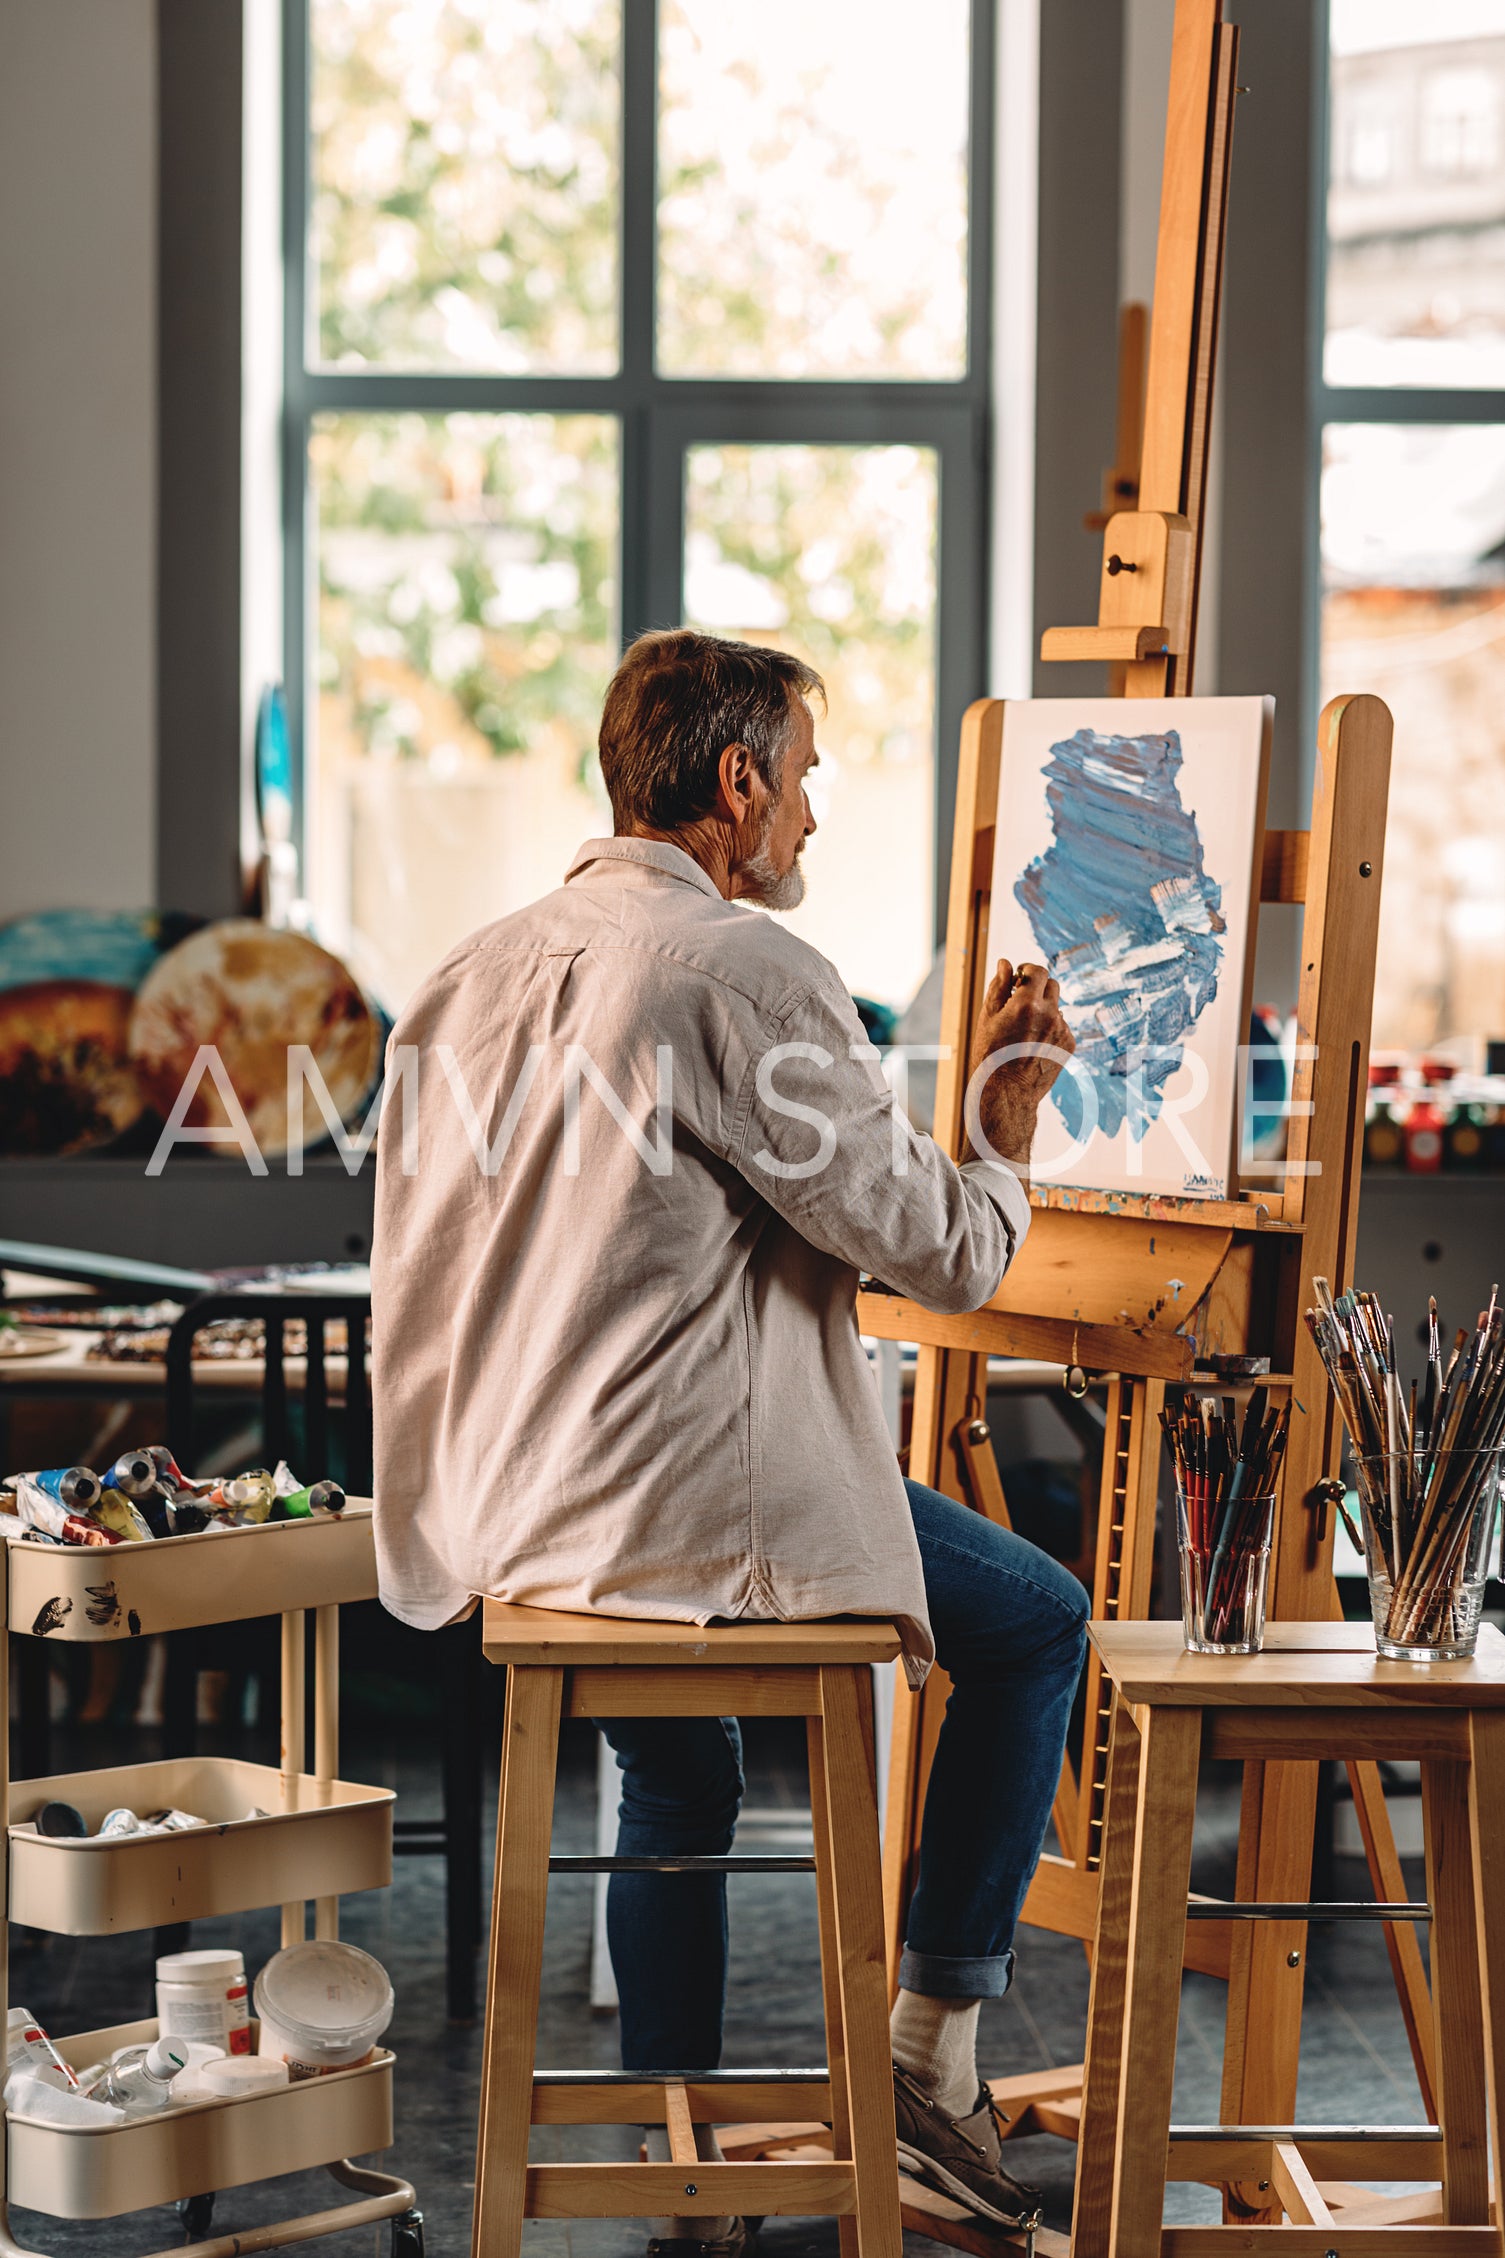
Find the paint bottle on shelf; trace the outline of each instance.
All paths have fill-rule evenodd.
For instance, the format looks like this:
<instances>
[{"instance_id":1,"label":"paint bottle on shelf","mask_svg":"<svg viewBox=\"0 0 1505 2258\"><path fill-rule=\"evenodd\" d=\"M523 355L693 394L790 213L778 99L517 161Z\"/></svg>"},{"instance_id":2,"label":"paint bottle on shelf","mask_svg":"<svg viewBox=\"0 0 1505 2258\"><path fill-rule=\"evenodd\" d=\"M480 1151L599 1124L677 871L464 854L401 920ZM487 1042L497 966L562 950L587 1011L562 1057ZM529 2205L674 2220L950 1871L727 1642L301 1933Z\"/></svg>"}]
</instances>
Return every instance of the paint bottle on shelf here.
<instances>
[{"instance_id":1,"label":"paint bottle on shelf","mask_svg":"<svg viewBox=\"0 0 1505 2258\"><path fill-rule=\"evenodd\" d=\"M1373 1169L1392 1169L1400 1166L1403 1158L1403 1137L1393 1109L1393 1101L1399 1094L1399 1068L1387 1062L1371 1062L1369 1069L1364 1140L1364 1166Z\"/></svg>"},{"instance_id":2,"label":"paint bottle on shelf","mask_svg":"<svg viewBox=\"0 0 1505 2258\"><path fill-rule=\"evenodd\" d=\"M1405 1167L1410 1174L1431 1174L1442 1171L1445 1153L1445 1134L1452 1109L1443 1100L1444 1085L1451 1080L1452 1068L1441 1062L1425 1059L1421 1065L1422 1091L1413 1101L1404 1123Z\"/></svg>"},{"instance_id":3,"label":"paint bottle on shelf","mask_svg":"<svg viewBox=\"0 0 1505 2258\"><path fill-rule=\"evenodd\" d=\"M1468 1173L1481 1171L1487 1164L1487 1136L1492 1108L1471 1102L1455 1108L1445 1133L1445 1165L1450 1171Z\"/></svg>"}]
</instances>

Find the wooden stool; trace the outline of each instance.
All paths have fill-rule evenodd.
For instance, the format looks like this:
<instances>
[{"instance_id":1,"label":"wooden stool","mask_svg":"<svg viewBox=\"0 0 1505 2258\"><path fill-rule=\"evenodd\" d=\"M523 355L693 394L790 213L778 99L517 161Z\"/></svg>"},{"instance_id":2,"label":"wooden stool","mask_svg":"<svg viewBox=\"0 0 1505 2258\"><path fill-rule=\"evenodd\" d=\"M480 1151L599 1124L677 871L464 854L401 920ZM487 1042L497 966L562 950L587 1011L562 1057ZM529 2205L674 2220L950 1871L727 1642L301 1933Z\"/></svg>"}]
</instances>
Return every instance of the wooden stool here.
<instances>
[{"instance_id":1,"label":"wooden stool","mask_svg":"<svg viewBox=\"0 0 1505 2258\"><path fill-rule=\"evenodd\" d=\"M1460 2258L1501 2252L1501 2231L1490 2223L1490 2151L1499 2159L1505 2068L1505 1638L1484 1626L1474 1661L1422 1666L1377 1659L1367 1624L1272 1624L1262 1655L1240 1658L1189 1654L1175 1623L1114 1623L1090 1627L1115 1695L1072 2245L1076 2258L1205 2258L1219 2252L1310 2258ZM1194 1917L1282 1922L1361 1917L1429 1921L1438 2123L1376 2129L1313 2125L1171 2126L1171 2103L1199 1755L1250 1761L1419 1759L1423 1784L1428 1902L1376 1906L1194 1902ZM1238 2186L1250 2223L1215 2227L1162 2227L1166 2179ZM1276 1980L1260 1994L1269 2032L1300 2024L1300 1952L1275 1956L1275 1980L1291 1969L1287 1997ZM1351 2181L1440 2180L1440 2196L1385 2200ZM1230 2032L1227 2044L1251 2046L1259 2034Z\"/></svg>"},{"instance_id":2,"label":"wooden stool","mask_svg":"<svg viewBox=\"0 0 1505 2258\"><path fill-rule=\"evenodd\" d=\"M900 1644L889 1623L852 1620L708 1627L558 1613L486 1601L482 1651L508 1668L477 2159L473 2258L517 2258L524 2219L692 2214L838 2215L844 2258L900 2258L901 2240L871 1716L870 1665L894 1659ZM662 1871L812 1871L816 1874L828 2066L825 2070L725 2071L655 2079L618 2072L534 2071L548 1873L615 1870L617 1859L550 1855L560 1717L761 1715L807 1718L814 1858L682 1857L655 1862ZM822 2162L702 2162L695 2149L694 2124L817 2115L833 2127L833 2158ZM668 2130L670 2162L528 2164L529 2124L636 2124L661 2120Z\"/></svg>"}]
</instances>

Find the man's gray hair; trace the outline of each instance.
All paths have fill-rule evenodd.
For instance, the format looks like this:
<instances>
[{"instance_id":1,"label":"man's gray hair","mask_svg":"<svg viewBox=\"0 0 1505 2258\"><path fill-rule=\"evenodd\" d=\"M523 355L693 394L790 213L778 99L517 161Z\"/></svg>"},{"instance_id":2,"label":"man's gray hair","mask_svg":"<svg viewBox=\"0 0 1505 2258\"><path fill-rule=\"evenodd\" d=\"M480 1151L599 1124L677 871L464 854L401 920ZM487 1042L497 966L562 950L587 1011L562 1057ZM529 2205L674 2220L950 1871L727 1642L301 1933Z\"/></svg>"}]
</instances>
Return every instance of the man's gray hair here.
<instances>
[{"instance_id":1,"label":"man's gray hair","mask_svg":"<svg viewBox=\"0 0 1505 2258\"><path fill-rule=\"evenodd\" d=\"M776 792L794 725L794 700L826 696L822 679L812 667L792 654L682 628L644 633L627 650L606 694L599 739L601 767L619 832L636 826L669 833L705 814L714 805L720 756L728 744L745 744L762 781Z\"/></svg>"}]
</instances>

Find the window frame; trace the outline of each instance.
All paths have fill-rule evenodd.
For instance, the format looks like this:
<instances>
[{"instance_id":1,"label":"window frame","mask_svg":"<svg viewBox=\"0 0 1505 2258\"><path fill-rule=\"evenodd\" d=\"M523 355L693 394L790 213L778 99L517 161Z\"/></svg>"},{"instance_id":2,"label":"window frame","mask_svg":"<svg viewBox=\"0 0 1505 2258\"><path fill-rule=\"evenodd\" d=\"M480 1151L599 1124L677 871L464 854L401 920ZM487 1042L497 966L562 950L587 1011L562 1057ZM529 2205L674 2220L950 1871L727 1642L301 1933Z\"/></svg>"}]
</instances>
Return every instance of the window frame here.
<instances>
[{"instance_id":1,"label":"window frame","mask_svg":"<svg viewBox=\"0 0 1505 2258\"><path fill-rule=\"evenodd\" d=\"M1325 374L1330 239L1327 219L1332 131L1331 0L1321 0L1317 56L1316 161L1314 166L1315 302L1313 326L1313 415L1316 461L1320 469L1327 425L1353 423L1406 425L1505 424L1505 387L1332 386ZM1314 604L1314 629L1319 649L1322 588L1320 552L1320 481L1313 500L1319 545Z\"/></svg>"},{"instance_id":2,"label":"window frame","mask_svg":"<svg viewBox=\"0 0 1505 2258\"><path fill-rule=\"evenodd\" d=\"M653 367L656 203L658 0L622 0L620 362L614 374L581 376L327 370L311 365L307 246L311 188L309 0L283 0L283 357L284 664L299 845L306 823L308 664L315 645L314 543L308 475L309 433L319 412L570 412L611 414L620 428L619 646L651 626L676 624L681 612L685 454L695 444L910 444L936 453L939 491L936 567L933 919L937 943L944 933L960 725L965 708L986 686L987 656L996 26L991 0L971 0L968 160L967 357L963 376L938 380L725 378L662 375Z\"/></svg>"},{"instance_id":3,"label":"window frame","mask_svg":"<svg viewBox=\"0 0 1505 2258\"><path fill-rule=\"evenodd\" d=\"M1326 377L1328 278L1332 246L1327 218L1333 156L1333 60L1331 40L1331 0L1318 0L1314 76L1313 181L1311 219L1313 294L1310 328L1309 486L1307 615L1312 736L1320 699L1326 582L1322 543L1322 477L1329 425L1375 425L1405 428L1505 425L1505 387L1395 386L1334 386Z\"/></svg>"}]
</instances>

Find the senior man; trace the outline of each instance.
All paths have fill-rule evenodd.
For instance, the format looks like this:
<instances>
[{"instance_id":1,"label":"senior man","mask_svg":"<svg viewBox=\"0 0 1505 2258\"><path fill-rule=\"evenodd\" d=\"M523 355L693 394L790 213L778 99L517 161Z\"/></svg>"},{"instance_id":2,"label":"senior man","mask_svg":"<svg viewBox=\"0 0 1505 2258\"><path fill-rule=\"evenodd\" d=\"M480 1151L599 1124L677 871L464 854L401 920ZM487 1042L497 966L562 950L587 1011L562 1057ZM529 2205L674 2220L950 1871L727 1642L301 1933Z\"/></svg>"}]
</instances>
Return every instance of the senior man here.
<instances>
[{"instance_id":1,"label":"senior man","mask_svg":"<svg viewBox=\"0 0 1505 2258\"><path fill-rule=\"evenodd\" d=\"M466 1614L481 1594L543 1607L695 1622L869 1614L897 1622L912 1684L937 1655L954 1683L931 1772L892 2032L900 2155L905 2165L994 2224L1037 2218L1039 2197L1003 2171L998 2128L975 2062L979 2003L1009 1988L1016 1920L1043 1841L1084 1649L1085 1592L1035 1547L900 1474L856 1326L854 1295L865 1270L935 1311L972 1311L994 1294L1030 1223L1024 1179L1037 1111L1072 1043L1044 968L999 964L977 1029L978 1117L989 1150L959 1167L898 1113L836 968L769 915L801 901L819 677L795 657L682 629L644 636L628 650L605 698L599 750L616 831L581 848L561 889L463 941L425 982L393 1032L392 1080L417 1107L407 1137L381 1136L374 1252L377 1543L383 1600L405 1622L432 1629ZM617 1873L607 1900L625 2069L709 2069L719 2063L728 1935L723 1877ZM619 1852L644 1856L728 1851L743 1787L736 1720L602 1720L622 1772ZM735 2251L742 2221L661 2220L650 2249Z\"/></svg>"}]
</instances>

